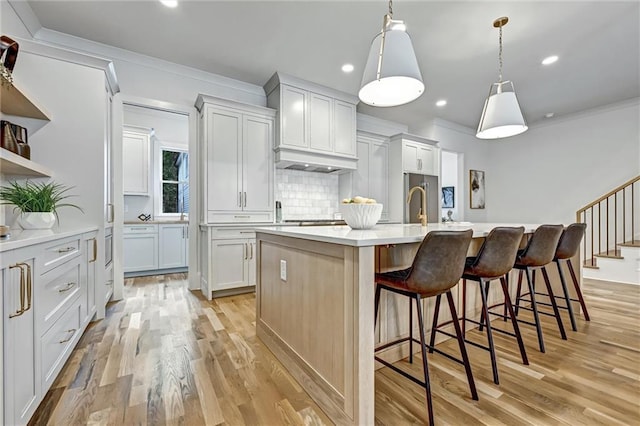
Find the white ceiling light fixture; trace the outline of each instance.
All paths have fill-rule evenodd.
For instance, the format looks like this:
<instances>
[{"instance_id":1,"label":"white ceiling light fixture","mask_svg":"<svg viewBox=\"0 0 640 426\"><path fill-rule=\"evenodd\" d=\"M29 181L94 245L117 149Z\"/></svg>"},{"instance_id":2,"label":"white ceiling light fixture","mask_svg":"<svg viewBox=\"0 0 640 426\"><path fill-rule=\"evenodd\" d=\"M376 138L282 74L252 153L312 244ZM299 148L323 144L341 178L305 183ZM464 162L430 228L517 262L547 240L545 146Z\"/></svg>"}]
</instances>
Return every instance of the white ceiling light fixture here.
<instances>
[{"instance_id":1,"label":"white ceiling light fixture","mask_svg":"<svg viewBox=\"0 0 640 426\"><path fill-rule=\"evenodd\" d=\"M377 107L388 107L402 105L417 99L424 92L424 85L411 40L407 32L403 21L393 19L392 1L389 0L389 12L384 16L382 29L373 40L363 75L361 86L358 96L363 103Z\"/></svg>"},{"instance_id":2,"label":"white ceiling light fixture","mask_svg":"<svg viewBox=\"0 0 640 426\"><path fill-rule=\"evenodd\" d=\"M446 105L447 105L447 101L443 99L436 101L436 106L438 107L442 107Z\"/></svg>"},{"instance_id":3,"label":"white ceiling light fixture","mask_svg":"<svg viewBox=\"0 0 640 426\"><path fill-rule=\"evenodd\" d=\"M165 6L171 8L176 8L178 4L178 1L176 0L158 0Z\"/></svg>"},{"instance_id":4,"label":"white ceiling light fixture","mask_svg":"<svg viewBox=\"0 0 640 426\"><path fill-rule=\"evenodd\" d=\"M350 73L354 70L354 66L352 64L348 63L344 64L341 69L343 70L342 71L346 73Z\"/></svg>"},{"instance_id":5,"label":"white ceiling light fixture","mask_svg":"<svg viewBox=\"0 0 640 426\"><path fill-rule=\"evenodd\" d=\"M517 100L514 87L512 81L502 81L502 68L503 64L502 57L502 27L508 23L508 17L502 17L497 19L493 22L493 26L499 29L499 81L491 85L488 97L485 101L483 110L477 131L476 137L483 139L495 139L509 137L525 132L528 128Z\"/></svg>"},{"instance_id":6,"label":"white ceiling light fixture","mask_svg":"<svg viewBox=\"0 0 640 426\"><path fill-rule=\"evenodd\" d=\"M560 58L556 55L552 55L543 59L541 62L542 65L549 65L555 63Z\"/></svg>"}]
</instances>

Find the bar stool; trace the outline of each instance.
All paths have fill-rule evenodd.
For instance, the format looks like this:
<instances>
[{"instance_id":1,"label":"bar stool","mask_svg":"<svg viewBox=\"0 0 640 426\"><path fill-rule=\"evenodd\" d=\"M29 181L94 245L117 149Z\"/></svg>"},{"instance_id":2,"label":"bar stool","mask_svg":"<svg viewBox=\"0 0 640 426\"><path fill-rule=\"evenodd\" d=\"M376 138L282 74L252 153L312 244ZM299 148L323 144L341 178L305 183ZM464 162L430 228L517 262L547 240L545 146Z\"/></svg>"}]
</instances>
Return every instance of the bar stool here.
<instances>
[{"instance_id":1,"label":"bar stool","mask_svg":"<svg viewBox=\"0 0 640 426\"><path fill-rule=\"evenodd\" d=\"M439 303L442 294L446 294L451 312L453 317L457 317L454 301L450 290L460 280L464 267L466 255L472 236L472 230L464 231L433 231L428 233L422 242L414 258L412 266L408 269L376 274L375 309L374 326L377 322L379 302L382 289L410 298L409 312L410 332L409 336L385 344L375 349L376 352L394 345L408 341L410 349L409 362L413 361L413 342L419 343L421 347L424 377L423 381L411 375L392 364L374 355L376 360L396 372L425 388L426 394L429 423L434 424L433 408L427 363L425 333L421 299L436 296ZM449 356L452 359L464 365L472 398L478 401L478 396L459 324L456 323L456 335L463 361ZM420 341L413 338L412 312L411 305L412 299L416 304L420 334Z\"/></svg>"},{"instance_id":2,"label":"bar stool","mask_svg":"<svg viewBox=\"0 0 640 426\"><path fill-rule=\"evenodd\" d=\"M579 302L585 317L585 320L590 321L590 319L577 277L570 260L578 251L587 226L585 223L575 223L568 226L563 232L560 238L554 257L553 262L556 263L564 295L562 296L555 296L556 299L564 299L565 305L558 305L558 308L567 310L569 315L573 332L578 330L571 302ZM577 299L571 298L568 289L562 267L562 262L566 262L568 269L570 273L577 296ZM539 305L552 306L549 303L537 301ZM536 295L547 296L548 294L537 292Z\"/></svg>"},{"instance_id":3,"label":"bar stool","mask_svg":"<svg viewBox=\"0 0 640 426\"><path fill-rule=\"evenodd\" d=\"M539 314L555 316L562 339L567 340L566 334L545 266L553 261L560 237L563 231L563 225L540 225L530 239L526 247L518 253L514 268L520 270L517 285L515 313L517 318L520 309L530 310L533 314L534 322L528 321L518 318L518 321L536 327L540 351L545 352L542 330L539 318ZM542 272L550 302L553 309L553 314L546 312L539 312L537 308L535 285L535 273L539 268ZM522 278L523 272L525 272L529 289L529 293L521 294ZM521 302L531 302L531 307L521 306ZM527 300L522 298L527 295L531 297Z\"/></svg>"},{"instance_id":4,"label":"bar stool","mask_svg":"<svg viewBox=\"0 0 640 426\"><path fill-rule=\"evenodd\" d=\"M466 321L478 324L481 332L485 321L488 347L466 339L465 342L490 352L494 383L499 384L497 364L492 332L497 331L516 338L524 365L529 364L525 349L511 301L505 276L513 267L524 232L524 227L495 227L487 236L476 257L468 257L463 275L462 294L462 317L437 325L437 319L439 311L439 298L436 303L430 345L434 345L436 332L451 336L451 334L439 329L453 322L461 321L463 337L465 337ZM487 304L490 282L500 280L504 297L504 303L509 313L514 332L498 329L492 329L489 314L499 315L506 320L507 316L491 313ZM466 288L467 280L475 281L479 284L482 301L482 315L480 322L466 318Z\"/></svg>"}]
</instances>

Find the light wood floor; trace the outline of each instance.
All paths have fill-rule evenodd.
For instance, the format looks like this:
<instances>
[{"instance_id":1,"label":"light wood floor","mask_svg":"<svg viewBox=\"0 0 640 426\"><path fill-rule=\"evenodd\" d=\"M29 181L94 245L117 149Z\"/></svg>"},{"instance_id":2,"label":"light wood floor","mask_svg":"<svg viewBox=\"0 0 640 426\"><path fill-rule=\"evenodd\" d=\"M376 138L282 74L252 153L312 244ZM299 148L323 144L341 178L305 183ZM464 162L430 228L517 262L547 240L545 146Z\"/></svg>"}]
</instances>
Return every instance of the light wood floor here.
<instances>
[{"instance_id":1,"label":"light wood floor","mask_svg":"<svg viewBox=\"0 0 640 426\"><path fill-rule=\"evenodd\" d=\"M255 296L251 294L206 301L199 293L186 290L185 275L176 275L126 279L125 300L110 304L106 319L90 326L32 420L35 425L135 425L139 424L236 425L331 424L328 419L255 336ZM577 332L568 331L569 341L562 341L552 320L544 318L546 354L538 352L535 331L523 325L530 366L521 365L514 340L496 334L501 385L493 385L488 352L468 346L480 398L477 402L470 399L463 368L438 354L429 355L436 422L440 424L540 425L551 424L640 424L640 287L592 281L584 284L592 321L587 323L580 316ZM427 423L424 390L386 368L376 372L376 423L381 425L422 424ZM411 365L402 361L405 367L420 375L420 358ZM446 342L440 346L457 355L455 342ZM473 331L471 337L483 342L484 336Z\"/></svg>"}]
</instances>

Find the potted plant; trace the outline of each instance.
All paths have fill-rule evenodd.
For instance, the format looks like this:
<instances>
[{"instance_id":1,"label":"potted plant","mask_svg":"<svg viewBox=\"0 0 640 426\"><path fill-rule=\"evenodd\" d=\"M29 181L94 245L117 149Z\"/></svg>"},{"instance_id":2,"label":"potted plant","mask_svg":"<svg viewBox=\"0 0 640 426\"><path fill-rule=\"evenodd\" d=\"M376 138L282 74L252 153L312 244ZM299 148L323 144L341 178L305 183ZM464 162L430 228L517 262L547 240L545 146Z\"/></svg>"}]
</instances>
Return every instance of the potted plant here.
<instances>
[{"instance_id":1,"label":"potted plant","mask_svg":"<svg viewBox=\"0 0 640 426\"><path fill-rule=\"evenodd\" d=\"M22 185L14 181L5 186L0 187L0 195L1 205L14 205L14 211L18 211L22 214L18 217L18 222L23 229L50 229L58 218L57 210L61 207L74 207L83 212L81 208L76 205L68 203L62 203L62 201L72 196L67 193L71 188L55 182L43 183L34 183L27 181Z\"/></svg>"}]
</instances>

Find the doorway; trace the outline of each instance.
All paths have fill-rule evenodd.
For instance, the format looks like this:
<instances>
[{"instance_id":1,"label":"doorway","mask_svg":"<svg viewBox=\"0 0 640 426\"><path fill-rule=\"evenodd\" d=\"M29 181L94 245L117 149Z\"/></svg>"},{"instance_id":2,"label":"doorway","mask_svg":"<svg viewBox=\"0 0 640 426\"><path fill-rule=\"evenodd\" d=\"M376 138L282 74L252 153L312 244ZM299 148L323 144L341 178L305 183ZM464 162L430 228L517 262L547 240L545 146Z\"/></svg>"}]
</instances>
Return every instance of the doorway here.
<instances>
[{"instance_id":1,"label":"doorway","mask_svg":"<svg viewBox=\"0 0 640 426\"><path fill-rule=\"evenodd\" d=\"M441 150L441 177L442 197L441 201L442 215L443 220L464 221L464 200L463 196L465 189L464 179L462 175L463 167L463 153L451 151Z\"/></svg>"}]
</instances>

